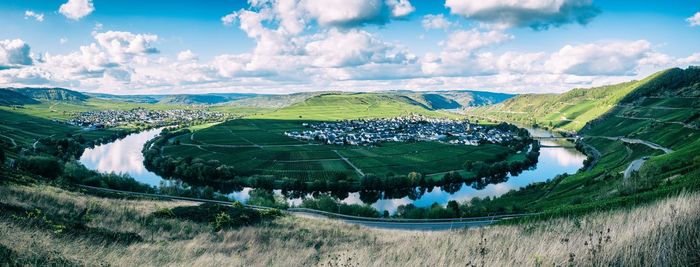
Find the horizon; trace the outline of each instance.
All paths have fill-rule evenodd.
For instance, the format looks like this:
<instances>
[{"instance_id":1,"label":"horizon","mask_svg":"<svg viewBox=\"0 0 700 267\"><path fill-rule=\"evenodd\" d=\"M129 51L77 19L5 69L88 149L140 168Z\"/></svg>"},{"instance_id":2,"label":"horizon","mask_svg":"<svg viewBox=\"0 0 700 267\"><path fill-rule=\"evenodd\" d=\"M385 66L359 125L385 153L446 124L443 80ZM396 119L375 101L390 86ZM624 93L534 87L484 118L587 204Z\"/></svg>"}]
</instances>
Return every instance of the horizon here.
<instances>
[{"instance_id":1,"label":"horizon","mask_svg":"<svg viewBox=\"0 0 700 267\"><path fill-rule=\"evenodd\" d=\"M339 1L334 4L312 0L218 1L204 5L189 1L135 3L82 0L24 1L13 0L0 3L0 22L9 26L0 36L0 87L59 87L82 92L121 95L225 94L229 93L284 94L312 92L448 91L463 90L514 94L537 93L560 93L576 88L587 88L637 80L660 70L700 64L700 52L696 48L700 40L700 7L691 1L661 3L642 1L632 5L619 1L545 1L478 4L454 0L427 2L400 0Z\"/></svg>"}]
</instances>

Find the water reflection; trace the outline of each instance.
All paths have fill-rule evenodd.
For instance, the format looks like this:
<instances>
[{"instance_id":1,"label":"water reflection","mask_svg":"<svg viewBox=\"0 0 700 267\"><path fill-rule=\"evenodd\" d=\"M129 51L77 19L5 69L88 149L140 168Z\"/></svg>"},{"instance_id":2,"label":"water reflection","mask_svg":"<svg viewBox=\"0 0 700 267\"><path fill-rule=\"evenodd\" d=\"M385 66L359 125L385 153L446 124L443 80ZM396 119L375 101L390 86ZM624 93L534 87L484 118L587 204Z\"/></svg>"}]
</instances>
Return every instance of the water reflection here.
<instances>
[{"instance_id":1,"label":"water reflection","mask_svg":"<svg viewBox=\"0 0 700 267\"><path fill-rule=\"evenodd\" d=\"M548 141L543 141L543 145L560 146L566 147L541 147L538 165L515 176L511 175L496 178L495 183L478 185L456 184L448 185L441 187L405 189L392 192L335 192L343 202L350 204L370 204L379 211L388 211L393 213L399 205L413 204L419 207L426 207L436 203L445 204L452 199L461 202L470 200L475 197L492 197L501 195L511 190L515 190L536 182L541 182L563 173L574 173L582 166L586 156L572 148L573 144L566 141ZM161 129L155 129L131 135L108 144L98 146L92 149L86 149L79 161L89 168L104 172L127 173L139 181L150 185L157 186L164 180L159 176L147 170L143 164L143 156L141 152L143 145L159 133ZM312 197L313 194L302 192L283 192L279 190L273 190L276 195L285 197L290 205L299 205L304 197ZM244 202L249 199L251 188L243 188L227 194L232 198ZM534 136L551 136L548 132L539 129Z\"/></svg>"},{"instance_id":2,"label":"water reflection","mask_svg":"<svg viewBox=\"0 0 700 267\"><path fill-rule=\"evenodd\" d=\"M154 186L158 186L163 179L156 174L147 170L143 163L144 158L141 152L143 146L148 140L152 139L160 133L162 129L152 129L145 131L129 135L122 139L107 144L101 145L85 150L79 160L82 164L91 169L106 173L125 173L139 181Z\"/></svg>"}]
</instances>

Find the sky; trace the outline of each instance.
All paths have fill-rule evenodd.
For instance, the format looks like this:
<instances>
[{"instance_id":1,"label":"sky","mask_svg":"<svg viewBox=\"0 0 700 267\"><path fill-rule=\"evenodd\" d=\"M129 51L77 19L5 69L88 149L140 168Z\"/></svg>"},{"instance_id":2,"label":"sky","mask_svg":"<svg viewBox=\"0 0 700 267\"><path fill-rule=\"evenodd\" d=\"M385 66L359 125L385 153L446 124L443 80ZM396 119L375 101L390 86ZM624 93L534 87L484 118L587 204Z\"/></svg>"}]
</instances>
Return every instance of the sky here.
<instances>
[{"instance_id":1,"label":"sky","mask_svg":"<svg viewBox=\"0 0 700 267\"><path fill-rule=\"evenodd\" d=\"M156 94L230 92L273 94L312 91L449 90L476 90L513 93L561 92L574 88L599 86L637 79L666 68L700 65L700 0L657 1L529 0L279 0L220 1L45 0L2 0L0 7L0 87L62 87L81 91L120 94Z\"/></svg>"}]
</instances>

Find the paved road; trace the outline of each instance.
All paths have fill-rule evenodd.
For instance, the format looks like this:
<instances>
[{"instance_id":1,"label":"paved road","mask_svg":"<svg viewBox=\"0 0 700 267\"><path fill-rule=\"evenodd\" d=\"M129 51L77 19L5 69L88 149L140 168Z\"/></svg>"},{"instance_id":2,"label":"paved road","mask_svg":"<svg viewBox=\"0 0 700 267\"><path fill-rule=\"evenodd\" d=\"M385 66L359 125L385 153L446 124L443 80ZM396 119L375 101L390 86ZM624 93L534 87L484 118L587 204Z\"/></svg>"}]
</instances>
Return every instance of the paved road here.
<instances>
[{"instance_id":1,"label":"paved road","mask_svg":"<svg viewBox=\"0 0 700 267\"><path fill-rule=\"evenodd\" d=\"M593 137L598 137L605 138L611 140L616 140L621 141L627 143L642 144L654 149L665 151L663 152L667 154L673 152L673 150L651 142L645 140L637 139L622 137L615 137L597 136ZM638 171L642 167L646 160L647 159L642 158L632 161L624 171L624 179L628 179L634 171Z\"/></svg>"},{"instance_id":2,"label":"paved road","mask_svg":"<svg viewBox=\"0 0 700 267\"><path fill-rule=\"evenodd\" d=\"M605 138L611 140L617 140L622 141L628 143L632 143L643 144L651 148L661 150L665 153L667 154L673 152L673 150L651 142L639 139L628 138L624 137L619 137L597 136L592 136L590 137L594 137Z\"/></svg>"},{"instance_id":3,"label":"paved road","mask_svg":"<svg viewBox=\"0 0 700 267\"><path fill-rule=\"evenodd\" d=\"M625 180L629 179L629 178L634 171L638 171L644 163L646 161L644 158L640 158L631 162L625 170L624 173L624 178Z\"/></svg>"},{"instance_id":4,"label":"paved road","mask_svg":"<svg viewBox=\"0 0 700 267\"><path fill-rule=\"evenodd\" d=\"M464 228L485 226L499 220L458 221L442 222L402 222L380 221L365 221L351 220L339 218L333 218L335 220L350 224L358 225L371 228L397 230L424 231L441 231ZM302 212L294 212L293 214L296 216L311 218L316 218L327 219L328 217L321 215Z\"/></svg>"},{"instance_id":5,"label":"paved road","mask_svg":"<svg viewBox=\"0 0 700 267\"><path fill-rule=\"evenodd\" d=\"M318 218L331 219L351 224L359 225L372 228L402 230L425 231L435 231L448 230L469 227L475 227L484 226L502 220L531 215L533 214L520 214L470 218L446 219L393 219L371 218L352 216L326 212L300 208L291 208L285 212L291 215L312 218ZM86 189L134 196L138 196L201 203L212 203L226 205L230 205L232 202L213 200L192 198L143 193L126 191L79 185L79 187ZM272 208L252 205L243 205L246 207L259 210L266 210Z\"/></svg>"}]
</instances>

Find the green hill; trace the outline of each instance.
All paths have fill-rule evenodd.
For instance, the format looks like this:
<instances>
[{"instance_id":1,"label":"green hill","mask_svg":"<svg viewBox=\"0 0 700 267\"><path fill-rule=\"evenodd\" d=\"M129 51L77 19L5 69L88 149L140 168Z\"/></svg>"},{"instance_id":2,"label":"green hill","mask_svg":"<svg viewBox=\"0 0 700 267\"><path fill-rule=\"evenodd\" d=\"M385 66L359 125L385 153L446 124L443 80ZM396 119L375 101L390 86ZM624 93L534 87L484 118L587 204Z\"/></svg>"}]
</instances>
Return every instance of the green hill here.
<instances>
[{"instance_id":1,"label":"green hill","mask_svg":"<svg viewBox=\"0 0 700 267\"><path fill-rule=\"evenodd\" d=\"M206 104L206 105L223 103L231 100L227 97L215 95L172 95L165 97L158 102L161 104L183 104L187 105L196 104Z\"/></svg>"},{"instance_id":2,"label":"green hill","mask_svg":"<svg viewBox=\"0 0 700 267\"><path fill-rule=\"evenodd\" d=\"M283 108L304 101L310 98L325 93L323 92L309 92L305 93L297 93L277 95L256 95L251 97L234 100L227 104L235 107L258 108L276 108L274 109Z\"/></svg>"},{"instance_id":3,"label":"green hill","mask_svg":"<svg viewBox=\"0 0 700 267\"><path fill-rule=\"evenodd\" d=\"M517 96L495 105L470 109L468 113L478 117L512 121L527 124L536 124L550 128L567 131L577 131L581 129L590 121L597 118L609 111L632 92L637 90L667 72L663 71L639 81L633 81L613 85L590 88L577 88L561 94L525 94Z\"/></svg>"},{"instance_id":4,"label":"green hill","mask_svg":"<svg viewBox=\"0 0 700 267\"><path fill-rule=\"evenodd\" d=\"M41 101L65 101L80 102L88 99L88 96L79 92L70 90L62 88L12 88L9 90L12 90L33 99Z\"/></svg>"},{"instance_id":5,"label":"green hill","mask_svg":"<svg viewBox=\"0 0 700 267\"><path fill-rule=\"evenodd\" d=\"M586 89L575 89L564 94L528 95L519 96L495 106L470 110L476 115L520 122L551 122L560 129L576 130L581 139L581 148L586 150L595 164L586 171L581 171L573 175L555 178L551 182L533 185L519 191L509 193L494 201L494 210L518 202L533 210L566 211L587 210L613 206L630 205L643 201L660 198L683 191L700 189L700 135L700 68L691 67L685 70L676 68L659 72L641 80L609 86ZM563 116L577 121L557 119Z\"/></svg>"},{"instance_id":6,"label":"green hill","mask_svg":"<svg viewBox=\"0 0 700 267\"><path fill-rule=\"evenodd\" d=\"M0 105L5 106L14 105L35 104L40 103L35 100L20 93L11 90L5 89L0 89Z\"/></svg>"},{"instance_id":7,"label":"green hill","mask_svg":"<svg viewBox=\"0 0 700 267\"><path fill-rule=\"evenodd\" d=\"M433 111L425 105L405 96L393 94L367 93L327 93L311 97L302 102L291 105L263 115L256 116L256 118L279 119L331 120L337 120L359 118L380 118L393 117L412 114L420 114L432 116L440 116L444 114Z\"/></svg>"}]
</instances>

